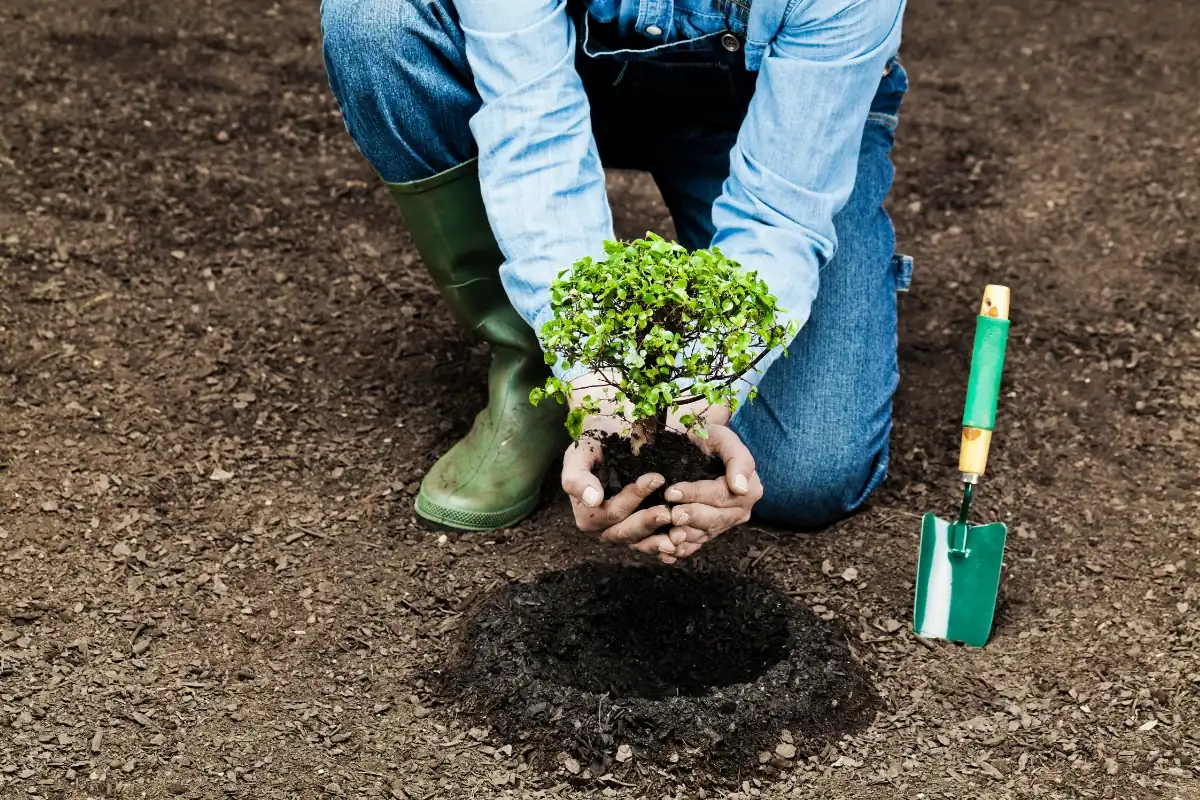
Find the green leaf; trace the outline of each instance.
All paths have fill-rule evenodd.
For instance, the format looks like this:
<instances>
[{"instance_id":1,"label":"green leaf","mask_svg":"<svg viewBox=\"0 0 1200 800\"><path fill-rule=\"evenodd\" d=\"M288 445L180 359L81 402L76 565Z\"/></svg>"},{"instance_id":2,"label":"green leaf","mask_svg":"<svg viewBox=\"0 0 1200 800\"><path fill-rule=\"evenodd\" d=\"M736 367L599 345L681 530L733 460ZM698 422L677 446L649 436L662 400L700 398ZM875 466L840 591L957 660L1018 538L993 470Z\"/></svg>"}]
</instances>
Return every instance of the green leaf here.
<instances>
[{"instance_id":1,"label":"green leaf","mask_svg":"<svg viewBox=\"0 0 1200 800\"><path fill-rule=\"evenodd\" d=\"M559 355L552 351L548 351L544 353L544 361L546 365L553 366L557 363L559 359Z\"/></svg>"},{"instance_id":2,"label":"green leaf","mask_svg":"<svg viewBox=\"0 0 1200 800\"><path fill-rule=\"evenodd\" d=\"M569 412L566 425L569 434L573 440L577 440L581 437L584 423L587 417L586 411L582 408L576 408Z\"/></svg>"}]
</instances>

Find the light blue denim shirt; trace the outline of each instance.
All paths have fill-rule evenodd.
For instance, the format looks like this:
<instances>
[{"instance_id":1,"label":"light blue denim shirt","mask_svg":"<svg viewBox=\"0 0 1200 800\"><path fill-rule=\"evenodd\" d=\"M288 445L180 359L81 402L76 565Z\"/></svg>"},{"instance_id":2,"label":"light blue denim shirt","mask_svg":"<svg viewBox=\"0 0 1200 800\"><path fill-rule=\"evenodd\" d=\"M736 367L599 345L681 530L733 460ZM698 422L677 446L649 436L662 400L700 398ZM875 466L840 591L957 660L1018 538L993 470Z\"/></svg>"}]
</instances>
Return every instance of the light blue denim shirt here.
<instances>
[{"instance_id":1,"label":"light blue denim shirt","mask_svg":"<svg viewBox=\"0 0 1200 800\"><path fill-rule=\"evenodd\" d=\"M862 132L885 65L898 51L905 0L753 0L745 34L746 68L758 72L755 93L730 155L731 172L712 211L716 233L711 244L764 279L786 313L783 322L805 323L819 286L819 272L837 248L833 219L853 189ZM615 238L602 168L590 124L588 100L575 66L577 32L564 0L454 0L466 40L468 61L483 105L470 124L478 146L481 185L492 228L505 259L500 278L516 310L539 332L551 315L549 286L560 271L586 255L603 258L602 241ZM712 0L590 0L588 12L598 20L617 23L620 30L661 42L662 49L727 32ZM779 352L768 355L741 389L740 402ZM555 374L569 380L582 370L559 364Z\"/></svg>"}]
</instances>

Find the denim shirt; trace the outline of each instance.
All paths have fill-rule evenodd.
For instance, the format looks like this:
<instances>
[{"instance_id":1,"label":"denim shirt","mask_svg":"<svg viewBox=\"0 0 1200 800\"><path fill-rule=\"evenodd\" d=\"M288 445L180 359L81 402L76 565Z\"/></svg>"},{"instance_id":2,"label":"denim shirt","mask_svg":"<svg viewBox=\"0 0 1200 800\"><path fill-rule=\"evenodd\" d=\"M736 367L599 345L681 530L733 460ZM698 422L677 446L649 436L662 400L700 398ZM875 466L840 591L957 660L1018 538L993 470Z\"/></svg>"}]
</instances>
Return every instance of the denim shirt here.
<instances>
[{"instance_id":1,"label":"denim shirt","mask_svg":"<svg viewBox=\"0 0 1200 800\"><path fill-rule=\"evenodd\" d=\"M716 233L711 244L764 279L785 312L781 321L805 324L819 285L819 272L837 248L832 217L846 204L855 181L860 141L872 100L887 62L898 52L905 0L747 0L587 0L588 15L638 41L637 53L689 47L700 39L733 33L745 38L746 69L758 72L754 94L730 155L731 172L712 211ZM492 229L505 258L500 278L517 312L539 332L551 317L549 284L582 256L604 259L602 243L615 238L603 172L590 124L588 99L575 65L578 32L564 0L454 0L466 41L467 58L483 104L470 123L478 147L481 186ZM739 402L779 353L770 353L740 387ZM554 369L559 378L572 379L583 369L559 363ZM732 5L750 14L731 15L721 11Z\"/></svg>"}]
</instances>

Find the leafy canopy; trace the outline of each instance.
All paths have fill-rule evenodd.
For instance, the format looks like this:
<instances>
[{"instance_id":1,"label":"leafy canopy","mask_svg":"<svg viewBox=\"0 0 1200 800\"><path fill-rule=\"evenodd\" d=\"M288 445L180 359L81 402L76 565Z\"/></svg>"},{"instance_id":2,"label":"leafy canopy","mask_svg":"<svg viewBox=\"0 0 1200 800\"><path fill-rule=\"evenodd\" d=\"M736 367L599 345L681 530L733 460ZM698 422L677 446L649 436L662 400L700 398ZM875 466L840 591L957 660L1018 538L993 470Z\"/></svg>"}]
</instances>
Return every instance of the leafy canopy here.
<instances>
[{"instance_id":1,"label":"leafy canopy","mask_svg":"<svg viewBox=\"0 0 1200 800\"><path fill-rule=\"evenodd\" d=\"M612 386L617 403L632 405L632 420L621 410L617 415L652 435L671 413L690 403L724 404L736 410L736 385L766 354L794 338L798 325L783 326L776 321L781 312L764 281L715 249L690 252L649 232L647 238L629 242L605 242L605 261L585 257L560 274L552 286L552 318L540 332L548 363L580 364L600 378L595 388ZM571 385L552 376L542 388L535 388L529 397L534 406L548 396L563 404L571 399ZM599 413L599 401L588 394L566 422L571 435L578 440L586 416ZM702 423L695 414L682 414L679 422L699 434Z\"/></svg>"}]
</instances>

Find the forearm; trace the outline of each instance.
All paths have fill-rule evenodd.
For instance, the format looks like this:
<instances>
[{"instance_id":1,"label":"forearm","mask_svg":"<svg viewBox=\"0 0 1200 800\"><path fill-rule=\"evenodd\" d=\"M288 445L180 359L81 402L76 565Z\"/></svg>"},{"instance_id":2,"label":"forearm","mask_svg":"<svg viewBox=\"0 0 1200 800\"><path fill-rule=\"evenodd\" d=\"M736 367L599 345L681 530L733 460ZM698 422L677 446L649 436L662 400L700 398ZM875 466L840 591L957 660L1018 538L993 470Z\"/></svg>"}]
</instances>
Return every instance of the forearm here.
<instances>
[{"instance_id":1,"label":"forearm","mask_svg":"<svg viewBox=\"0 0 1200 800\"><path fill-rule=\"evenodd\" d=\"M603 257L603 241L614 238L603 173L591 129L588 101L575 67L575 31L562 0L508 0L504 1L457 0L470 65L483 105L470 123L478 147L481 186L492 229L505 260L499 276L517 312L538 331L549 318L550 286L557 274L584 256Z\"/></svg>"},{"instance_id":2,"label":"forearm","mask_svg":"<svg viewBox=\"0 0 1200 800\"><path fill-rule=\"evenodd\" d=\"M757 271L785 310L780 322L806 324L819 287L819 271L832 259L838 245L833 219L847 201L855 183L861 136L884 68L899 46L904 0L809 0L798 3L769 44L747 54L760 67L756 93L731 156L731 175L712 210L716 229L713 245L748 269ZM781 353L776 351L767 354L739 386L739 404Z\"/></svg>"}]
</instances>

